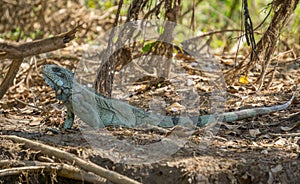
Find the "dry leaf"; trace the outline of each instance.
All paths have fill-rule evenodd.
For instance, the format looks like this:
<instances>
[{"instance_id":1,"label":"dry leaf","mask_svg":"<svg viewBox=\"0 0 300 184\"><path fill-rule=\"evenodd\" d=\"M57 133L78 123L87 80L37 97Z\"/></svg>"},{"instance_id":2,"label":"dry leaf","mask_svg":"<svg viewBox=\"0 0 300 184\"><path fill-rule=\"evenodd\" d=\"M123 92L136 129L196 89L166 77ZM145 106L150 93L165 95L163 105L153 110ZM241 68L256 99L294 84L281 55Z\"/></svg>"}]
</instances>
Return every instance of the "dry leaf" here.
<instances>
[{"instance_id":1,"label":"dry leaf","mask_svg":"<svg viewBox=\"0 0 300 184\"><path fill-rule=\"evenodd\" d=\"M282 146L286 145L287 142L286 139L281 138L275 142L274 145L278 147L284 147Z\"/></svg>"},{"instance_id":2,"label":"dry leaf","mask_svg":"<svg viewBox=\"0 0 300 184\"><path fill-rule=\"evenodd\" d=\"M242 76L239 78L239 82L243 84L248 84L249 83L249 79L248 76Z\"/></svg>"},{"instance_id":3,"label":"dry leaf","mask_svg":"<svg viewBox=\"0 0 300 184\"><path fill-rule=\"evenodd\" d=\"M231 130L236 129L240 127L240 125L231 125L227 123L221 122L220 121L220 125L224 125L227 129Z\"/></svg>"},{"instance_id":4,"label":"dry leaf","mask_svg":"<svg viewBox=\"0 0 300 184\"><path fill-rule=\"evenodd\" d=\"M290 127L286 127L282 126L281 127L280 126L281 130L286 131L290 131L294 129L295 128L299 127L300 126L300 122L299 122L294 125Z\"/></svg>"},{"instance_id":5,"label":"dry leaf","mask_svg":"<svg viewBox=\"0 0 300 184\"><path fill-rule=\"evenodd\" d=\"M276 167L272 168L271 169L272 172L275 173L276 173L282 170L283 168L281 164L277 165Z\"/></svg>"},{"instance_id":6,"label":"dry leaf","mask_svg":"<svg viewBox=\"0 0 300 184\"><path fill-rule=\"evenodd\" d=\"M184 109L186 108L177 102L174 103L166 108L166 111L169 113L179 113L184 110L186 110Z\"/></svg>"},{"instance_id":7,"label":"dry leaf","mask_svg":"<svg viewBox=\"0 0 300 184\"><path fill-rule=\"evenodd\" d=\"M251 129L250 128L249 133L252 137L257 137L257 135L261 134L260 130L258 129Z\"/></svg>"},{"instance_id":8,"label":"dry leaf","mask_svg":"<svg viewBox=\"0 0 300 184\"><path fill-rule=\"evenodd\" d=\"M229 86L227 90L229 93L238 93L238 87L236 86Z\"/></svg>"},{"instance_id":9,"label":"dry leaf","mask_svg":"<svg viewBox=\"0 0 300 184\"><path fill-rule=\"evenodd\" d=\"M166 137L174 136L177 137L188 137L192 135L195 131L194 129L191 129L187 127L178 126L174 126L166 135Z\"/></svg>"},{"instance_id":10,"label":"dry leaf","mask_svg":"<svg viewBox=\"0 0 300 184\"><path fill-rule=\"evenodd\" d=\"M234 64L234 60L230 59L221 59L221 62L225 65L229 66L233 66Z\"/></svg>"},{"instance_id":11,"label":"dry leaf","mask_svg":"<svg viewBox=\"0 0 300 184\"><path fill-rule=\"evenodd\" d=\"M43 118L41 117L32 117L32 118L29 124L31 126L36 126L40 125L40 121L41 122Z\"/></svg>"}]
</instances>

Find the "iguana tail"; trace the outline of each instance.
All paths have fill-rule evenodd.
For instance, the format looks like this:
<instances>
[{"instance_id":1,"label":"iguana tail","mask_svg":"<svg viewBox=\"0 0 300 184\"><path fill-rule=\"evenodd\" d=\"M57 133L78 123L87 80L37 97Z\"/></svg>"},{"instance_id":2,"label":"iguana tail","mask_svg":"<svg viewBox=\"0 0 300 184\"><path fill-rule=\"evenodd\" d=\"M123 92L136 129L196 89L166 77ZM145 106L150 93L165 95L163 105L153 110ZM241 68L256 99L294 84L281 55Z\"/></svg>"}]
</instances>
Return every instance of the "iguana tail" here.
<instances>
[{"instance_id":1,"label":"iguana tail","mask_svg":"<svg viewBox=\"0 0 300 184\"><path fill-rule=\"evenodd\" d=\"M283 104L279 105L272 106L268 107L261 107L249 109L247 109L231 112L227 112L217 115L208 115L200 116L198 120L197 126L202 126L215 122L230 122L240 120L251 117L254 117L260 115L268 114L273 112L278 111L285 109L290 106L294 98L294 94L289 101Z\"/></svg>"}]
</instances>

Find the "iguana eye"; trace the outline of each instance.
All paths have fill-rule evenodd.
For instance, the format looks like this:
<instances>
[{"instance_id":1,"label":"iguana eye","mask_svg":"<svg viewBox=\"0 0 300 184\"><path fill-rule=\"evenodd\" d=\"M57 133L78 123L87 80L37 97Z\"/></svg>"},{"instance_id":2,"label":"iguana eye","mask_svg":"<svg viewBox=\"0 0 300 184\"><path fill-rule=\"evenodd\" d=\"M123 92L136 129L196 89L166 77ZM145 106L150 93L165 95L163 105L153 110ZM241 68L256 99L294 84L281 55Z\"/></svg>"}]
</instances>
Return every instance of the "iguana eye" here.
<instances>
[{"instance_id":1,"label":"iguana eye","mask_svg":"<svg viewBox=\"0 0 300 184\"><path fill-rule=\"evenodd\" d=\"M56 67L55 66L52 70L54 71L52 72L60 72L60 68Z\"/></svg>"}]
</instances>

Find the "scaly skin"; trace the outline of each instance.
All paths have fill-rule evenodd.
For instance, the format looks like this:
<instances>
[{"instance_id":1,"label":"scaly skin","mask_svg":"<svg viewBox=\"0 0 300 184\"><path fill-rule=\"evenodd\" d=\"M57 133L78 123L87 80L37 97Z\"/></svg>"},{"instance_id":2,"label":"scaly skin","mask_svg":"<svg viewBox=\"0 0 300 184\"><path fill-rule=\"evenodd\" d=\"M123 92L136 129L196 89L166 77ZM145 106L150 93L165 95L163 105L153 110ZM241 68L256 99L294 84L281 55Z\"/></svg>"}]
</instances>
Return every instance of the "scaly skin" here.
<instances>
[{"instance_id":1,"label":"scaly skin","mask_svg":"<svg viewBox=\"0 0 300 184\"><path fill-rule=\"evenodd\" d=\"M139 108L132 106L125 102L119 100L107 98L88 89L82 85L75 81L73 73L69 70L56 65L45 65L42 72L44 79L49 86L55 90L56 96L57 99L62 101L67 106L67 117L64 123L64 128L68 129L72 127L74 120L74 114L75 114L86 123L95 128L98 128L109 125L118 125L128 127L134 127L143 124L147 124L156 125L162 127L172 127L176 125L196 125L200 127L219 121L230 122L260 115L266 114L285 109L292 103L294 96L287 102L281 105L277 105L269 107L260 107L251 109L247 109L231 112L227 112L216 115L205 115L197 117L178 117L154 115L147 112Z\"/></svg>"}]
</instances>

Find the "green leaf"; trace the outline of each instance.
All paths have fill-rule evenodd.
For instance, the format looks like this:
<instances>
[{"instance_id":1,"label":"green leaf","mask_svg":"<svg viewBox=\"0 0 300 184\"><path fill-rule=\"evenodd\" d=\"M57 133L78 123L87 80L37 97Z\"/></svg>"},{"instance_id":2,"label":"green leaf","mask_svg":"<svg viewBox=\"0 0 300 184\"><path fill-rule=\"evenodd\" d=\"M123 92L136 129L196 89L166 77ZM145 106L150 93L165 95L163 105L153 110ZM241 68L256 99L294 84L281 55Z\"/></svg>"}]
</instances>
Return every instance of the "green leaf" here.
<instances>
[{"instance_id":1,"label":"green leaf","mask_svg":"<svg viewBox=\"0 0 300 184\"><path fill-rule=\"evenodd\" d=\"M162 26L158 26L157 31L159 35L162 35L164 31L164 27Z\"/></svg>"},{"instance_id":2,"label":"green leaf","mask_svg":"<svg viewBox=\"0 0 300 184\"><path fill-rule=\"evenodd\" d=\"M142 53L149 52L155 43L156 42L150 42L152 43L148 43L142 48L142 52L144 52Z\"/></svg>"}]
</instances>

